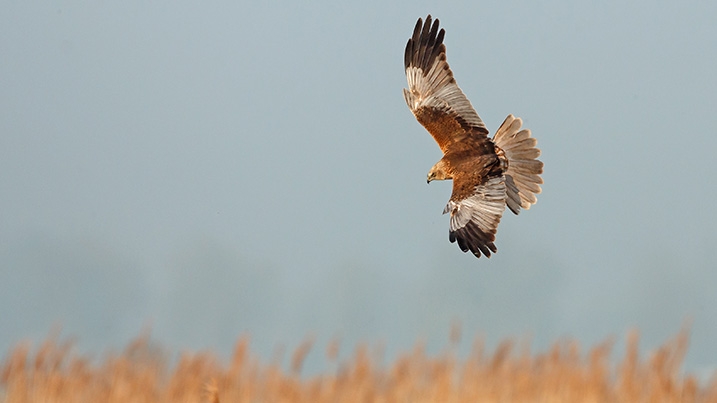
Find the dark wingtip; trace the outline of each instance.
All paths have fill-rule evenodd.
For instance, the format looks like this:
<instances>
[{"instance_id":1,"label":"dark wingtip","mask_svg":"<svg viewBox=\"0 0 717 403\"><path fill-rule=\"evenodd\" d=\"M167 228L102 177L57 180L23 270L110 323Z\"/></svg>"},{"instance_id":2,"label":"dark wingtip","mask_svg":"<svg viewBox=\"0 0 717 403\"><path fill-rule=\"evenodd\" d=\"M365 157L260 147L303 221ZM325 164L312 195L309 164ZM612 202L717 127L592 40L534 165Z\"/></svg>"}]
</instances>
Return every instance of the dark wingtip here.
<instances>
[{"instance_id":1,"label":"dark wingtip","mask_svg":"<svg viewBox=\"0 0 717 403\"><path fill-rule=\"evenodd\" d=\"M413 66L423 69L427 74L427 70L432 66L433 62L441 53L445 52L445 48L442 43L445 35L445 29L439 29L440 22L437 18L435 21L429 13L424 21L422 18L418 18L413 33L406 46L404 58L405 68Z\"/></svg>"},{"instance_id":2,"label":"dark wingtip","mask_svg":"<svg viewBox=\"0 0 717 403\"><path fill-rule=\"evenodd\" d=\"M455 231L449 231L449 241L452 243L456 242L461 250L465 253L469 251L478 258L479 258L483 255L490 258L493 253L497 253L497 248L494 242L494 235L485 233L477 227L473 228L472 222L466 226Z\"/></svg>"}]
</instances>

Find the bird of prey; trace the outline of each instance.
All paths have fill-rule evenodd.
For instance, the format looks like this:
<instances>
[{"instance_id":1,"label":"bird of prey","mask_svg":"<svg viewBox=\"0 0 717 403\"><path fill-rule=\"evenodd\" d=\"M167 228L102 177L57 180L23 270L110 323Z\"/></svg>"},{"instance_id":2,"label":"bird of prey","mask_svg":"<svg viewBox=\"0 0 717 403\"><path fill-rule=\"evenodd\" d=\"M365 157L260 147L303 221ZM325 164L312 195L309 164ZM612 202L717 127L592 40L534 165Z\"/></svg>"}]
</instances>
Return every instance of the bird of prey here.
<instances>
[{"instance_id":1,"label":"bird of prey","mask_svg":"<svg viewBox=\"0 0 717 403\"><path fill-rule=\"evenodd\" d=\"M463 252L471 251L478 258L482 254L489 257L498 251L494 242L498 225L506 206L517 216L521 208L528 210L537 201L536 194L541 193L543 163L537 159L541 152L536 146L537 142L528 129L523 129L521 119L509 114L492 139L487 136L489 132L481 119L457 84L446 61L446 49L443 43L445 31L439 28L439 19L434 20L428 15L424 24L420 17L417 22L412 36L407 42L404 59L408 88L403 90L405 100L414 116L431 133L444 155L429 171L426 181L439 180L453 180L452 194L443 214L450 213L449 241L457 243Z\"/></svg>"}]
</instances>

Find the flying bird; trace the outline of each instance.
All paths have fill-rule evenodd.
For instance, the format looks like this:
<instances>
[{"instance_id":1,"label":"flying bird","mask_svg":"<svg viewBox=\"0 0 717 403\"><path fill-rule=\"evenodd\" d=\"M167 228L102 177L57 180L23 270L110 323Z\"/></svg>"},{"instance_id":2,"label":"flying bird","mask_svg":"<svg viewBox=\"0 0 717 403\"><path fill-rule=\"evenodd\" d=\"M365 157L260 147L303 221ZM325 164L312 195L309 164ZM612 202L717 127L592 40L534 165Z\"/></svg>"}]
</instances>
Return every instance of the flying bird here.
<instances>
[{"instance_id":1,"label":"flying bird","mask_svg":"<svg viewBox=\"0 0 717 403\"><path fill-rule=\"evenodd\" d=\"M516 215L523 209L528 209L537 202L536 195L541 192L543 163L537 159L540 154L530 130L522 128L522 120L510 114L505 120L492 138L488 138L489 131L467 98L458 86L446 61L446 49L443 43L445 31L439 28L439 19L434 20L428 15L424 24L420 17L406 46L404 63L409 88L403 90L405 100L412 113L434 138L443 153L443 157L430 169L426 180L453 180L452 194L443 212L450 213L449 241L456 242L463 252L471 251L478 258L482 254L489 258L497 249L494 242L496 231L506 206Z\"/></svg>"}]
</instances>

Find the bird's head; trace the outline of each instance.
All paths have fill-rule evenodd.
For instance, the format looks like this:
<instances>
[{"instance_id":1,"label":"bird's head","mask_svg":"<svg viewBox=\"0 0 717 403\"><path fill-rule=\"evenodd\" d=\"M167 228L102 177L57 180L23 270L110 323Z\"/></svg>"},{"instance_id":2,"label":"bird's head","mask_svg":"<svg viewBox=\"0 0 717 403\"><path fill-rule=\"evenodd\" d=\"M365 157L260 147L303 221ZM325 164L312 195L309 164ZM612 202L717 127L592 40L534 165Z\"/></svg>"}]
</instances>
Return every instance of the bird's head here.
<instances>
[{"instance_id":1,"label":"bird's head","mask_svg":"<svg viewBox=\"0 0 717 403\"><path fill-rule=\"evenodd\" d=\"M444 160L442 159L431 168L427 176L427 184L434 180L443 180L452 179L446 172L446 165Z\"/></svg>"}]
</instances>

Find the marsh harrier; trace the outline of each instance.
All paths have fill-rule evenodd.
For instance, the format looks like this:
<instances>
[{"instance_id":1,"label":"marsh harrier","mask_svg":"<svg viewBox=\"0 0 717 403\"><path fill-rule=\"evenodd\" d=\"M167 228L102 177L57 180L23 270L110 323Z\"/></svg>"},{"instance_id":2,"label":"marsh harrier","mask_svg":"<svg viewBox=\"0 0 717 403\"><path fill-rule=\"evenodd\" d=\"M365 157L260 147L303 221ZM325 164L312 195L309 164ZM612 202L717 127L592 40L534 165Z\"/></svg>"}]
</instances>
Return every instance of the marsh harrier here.
<instances>
[{"instance_id":1,"label":"marsh harrier","mask_svg":"<svg viewBox=\"0 0 717 403\"><path fill-rule=\"evenodd\" d=\"M494 242L498 225L506 206L517 216L521 208L528 210L537 200L536 195L541 192L543 163L537 159L540 154L536 139L531 137L530 130L521 128L522 120L509 114L491 140L487 128L457 84L446 61L446 49L443 43L445 31L439 28L439 19L434 20L428 14L425 23L419 18L405 49L405 68L409 88L403 90L405 99L410 109L417 119L430 133L438 144L444 155L429 171L427 181L438 180L454 180L452 194L443 214L450 213L449 241L457 243L463 252L471 251L478 258L482 254L489 257L498 251Z\"/></svg>"}]
</instances>

